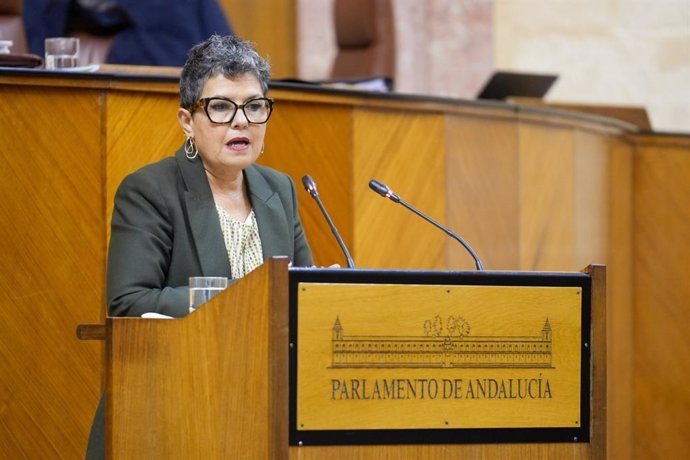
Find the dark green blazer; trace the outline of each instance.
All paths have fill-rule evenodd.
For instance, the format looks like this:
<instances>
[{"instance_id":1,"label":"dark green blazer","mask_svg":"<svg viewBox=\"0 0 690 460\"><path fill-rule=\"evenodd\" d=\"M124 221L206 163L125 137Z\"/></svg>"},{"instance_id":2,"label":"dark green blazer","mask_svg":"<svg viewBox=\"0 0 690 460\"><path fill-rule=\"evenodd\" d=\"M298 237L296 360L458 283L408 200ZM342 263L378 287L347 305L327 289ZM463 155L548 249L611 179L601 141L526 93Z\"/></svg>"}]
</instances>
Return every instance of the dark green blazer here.
<instances>
[{"instance_id":1,"label":"dark green blazer","mask_svg":"<svg viewBox=\"0 0 690 460\"><path fill-rule=\"evenodd\" d=\"M193 276L231 276L229 260L211 190L200 157L189 161L181 148L174 156L144 167L125 178L116 192L108 257L107 280L108 311L111 316L139 316L147 311L178 317L188 314L188 277ZM273 256L285 255L297 266L312 266L312 256L299 218L295 186L290 177L267 167L252 165L243 171L257 221L265 260Z\"/></svg>"}]
</instances>

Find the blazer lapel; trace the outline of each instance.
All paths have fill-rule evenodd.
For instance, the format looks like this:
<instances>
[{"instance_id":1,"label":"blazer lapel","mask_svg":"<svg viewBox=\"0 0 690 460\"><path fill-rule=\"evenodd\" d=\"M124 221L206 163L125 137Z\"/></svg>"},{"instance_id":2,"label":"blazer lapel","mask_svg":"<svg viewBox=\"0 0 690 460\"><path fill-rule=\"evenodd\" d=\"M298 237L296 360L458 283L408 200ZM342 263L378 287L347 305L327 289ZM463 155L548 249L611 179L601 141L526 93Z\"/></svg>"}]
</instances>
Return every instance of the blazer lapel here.
<instances>
[{"instance_id":1,"label":"blazer lapel","mask_svg":"<svg viewBox=\"0 0 690 460\"><path fill-rule=\"evenodd\" d=\"M256 217L260 235L264 260L276 255L284 255L294 258L290 244L289 223L283 206L278 195L253 165L245 169L245 175L253 207Z\"/></svg>"},{"instance_id":2,"label":"blazer lapel","mask_svg":"<svg viewBox=\"0 0 690 460\"><path fill-rule=\"evenodd\" d=\"M230 276L230 267L218 216L212 194L201 161L199 157L191 161L186 158L182 149L175 154L186 188L184 195L187 214L194 244L196 248L199 265L203 271L198 275L207 276Z\"/></svg>"}]
</instances>

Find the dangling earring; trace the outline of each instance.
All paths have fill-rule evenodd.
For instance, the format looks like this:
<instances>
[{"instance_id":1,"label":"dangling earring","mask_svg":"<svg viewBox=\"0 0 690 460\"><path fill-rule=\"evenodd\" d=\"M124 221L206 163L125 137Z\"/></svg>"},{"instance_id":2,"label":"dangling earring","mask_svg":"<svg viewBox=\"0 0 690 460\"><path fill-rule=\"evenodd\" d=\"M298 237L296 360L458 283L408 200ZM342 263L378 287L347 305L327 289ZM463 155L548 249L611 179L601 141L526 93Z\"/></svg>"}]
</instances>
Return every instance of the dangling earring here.
<instances>
[{"instance_id":1,"label":"dangling earring","mask_svg":"<svg viewBox=\"0 0 690 460\"><path fill-rule=\"evenodd\" d=\"M184 149L186 157L190 160L194 160L198 155L198 150L193 138L194 137L188 136L185 141L184 145Z\"/></svg>"},{"instance_id":2,"label":"dangling earring","mask_svg":"<svg viewBox=\"0 0 690 460\"><path fill-rule=\"evenodd\" d=\"M262 145L261 151L260 152L258 156L260 156L264 153L264 149L265 145Z\"/></svg>"}]
</instances>

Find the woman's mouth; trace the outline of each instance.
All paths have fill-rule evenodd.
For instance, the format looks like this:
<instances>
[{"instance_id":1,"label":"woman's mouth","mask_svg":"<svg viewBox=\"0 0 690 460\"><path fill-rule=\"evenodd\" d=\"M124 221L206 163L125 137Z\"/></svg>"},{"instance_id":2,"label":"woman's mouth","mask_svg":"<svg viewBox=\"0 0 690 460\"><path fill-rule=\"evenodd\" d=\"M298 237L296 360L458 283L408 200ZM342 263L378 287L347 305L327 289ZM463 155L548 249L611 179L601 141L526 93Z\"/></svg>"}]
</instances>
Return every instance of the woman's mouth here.
<instances>
[{"instance_id":1,"label":"woman's mouth","mask_svg":"<svg viewBox=\"0 0 690 460\"><path fill-rule=\"evenodd\" d=\"M226 145L232 150L239 151L245 150L249 147L250 143L249 139L242 137L237 137L239 138L234 138L229 141Z\"/></svg>"}]
</instances>

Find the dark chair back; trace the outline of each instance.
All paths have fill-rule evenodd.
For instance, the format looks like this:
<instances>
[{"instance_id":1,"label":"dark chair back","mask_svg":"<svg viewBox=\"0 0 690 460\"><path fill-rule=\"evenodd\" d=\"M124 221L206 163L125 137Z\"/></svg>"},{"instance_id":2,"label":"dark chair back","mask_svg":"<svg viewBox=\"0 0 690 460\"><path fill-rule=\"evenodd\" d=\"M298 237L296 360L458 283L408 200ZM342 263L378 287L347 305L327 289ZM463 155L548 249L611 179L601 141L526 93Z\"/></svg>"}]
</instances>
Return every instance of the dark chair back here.
<instances>
[{"instance_id":1,"label":"dark chair back","mask_svg":"<svg viewBox=\"0 0 690 460\"><path fill-rule=\"evenodd\" d=\"M391 0L335 0L334 11L335 27L338 49L331 74L331 78L338 79L378 77L388 77L394 81L395 73L395 36L393 16L393 9Z\"/></svg>"},{"instance_id":2,"label":"dark chair back","mask_svg":"<svg viewBox=\"0 0 690 460\"><path fill-rule=\"evenodd\" d=\"M0 40L12 40L13 44L11 48L11 53L27 53L26 35L23 23L22 14L22 8L23 4L22 0L0 0Z\"/></svg>"}]
</instances>

